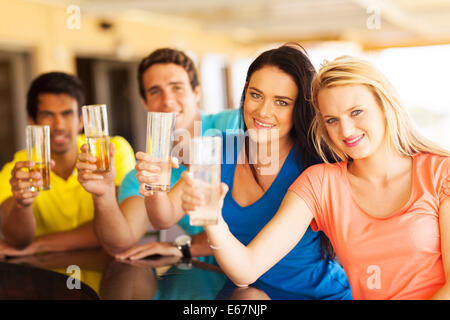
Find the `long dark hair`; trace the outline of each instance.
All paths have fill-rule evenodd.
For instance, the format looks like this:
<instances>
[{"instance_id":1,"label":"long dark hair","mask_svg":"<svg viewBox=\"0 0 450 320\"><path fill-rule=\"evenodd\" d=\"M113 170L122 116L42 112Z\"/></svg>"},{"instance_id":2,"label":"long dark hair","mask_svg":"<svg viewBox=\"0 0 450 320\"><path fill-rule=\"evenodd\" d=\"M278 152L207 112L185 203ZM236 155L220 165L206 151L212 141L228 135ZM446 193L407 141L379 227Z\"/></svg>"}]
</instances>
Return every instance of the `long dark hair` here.
<instances>
[{"instance_id":1,"label":"long dark hair","mask_svg":"<svg viewBox=\"0 0 450 320\"><path fill-rule=\"evenodd\" d=\"M312 82L316 72L304 49L301 45L293 43L289 43L278 48L266 51L261 54L253 61L248 70L246 78L246 84L242 94L240 105L241 112L240 114L242 121L244 132L247 132L247 128L243 119L243 111L247 87L253 73L267 66L274 66L288 75L293 79L297 86L298 92L293 111L293 126L289 134L294 144L297 163L302 164L303 170L322 161L314 148L313 140L309 135L309 130L316 113L311 102L311 90ZM329 239L321 231L321 257L326 260L335 258L335 253ZM249 163L251 171L257 183L261 186L254 165ZM249 159L249 146L248 137L245 138L245 150L247 159Z\"/></svg>"}]
</instances>

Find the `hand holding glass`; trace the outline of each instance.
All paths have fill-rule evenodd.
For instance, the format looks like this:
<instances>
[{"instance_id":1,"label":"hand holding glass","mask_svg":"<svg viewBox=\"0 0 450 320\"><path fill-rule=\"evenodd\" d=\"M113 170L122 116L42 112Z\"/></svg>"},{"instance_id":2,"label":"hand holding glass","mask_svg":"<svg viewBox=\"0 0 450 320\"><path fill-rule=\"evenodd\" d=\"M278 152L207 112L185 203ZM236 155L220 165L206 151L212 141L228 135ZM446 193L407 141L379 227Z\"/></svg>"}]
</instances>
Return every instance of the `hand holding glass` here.
<instances>
[{"instance_id":1,"label":"hand holding glass","mask_svg":"<svg viewBox=\"0 0 450 320\"><path fill-rule=\"evenodd\" d=\"M50 162L51 158L50 154L50 130L49 126L30 125L26 127L26 134L27 156L29 160L34 162L34 166L28 170L31 172L40 172L42 179L42 187L36 187L34 186L30 187L30 191L32 192L50 189Z\"/></svg>"},{"instance_id":2,"label":"hand holding glass","mask_svg":"<svg viewBox=\"0 0 450 320\"><path fill-rule=\"evenodd\" d=\"M220 210L219 204L220 196L221 173L222 151L222 137L194 137L191 141L191 146L190 150L191 160L190 171L196 187L203 197L203 205L196 210L190 213L190 225L204 225L217 224Z\"/></svg>"},{"instance_id":3,"label":"hand holding glass","mask_svg":"<svg viewBox=\"0 0 450 320\"><path fill-rule=\"evenodd\" d=\"M109 140L107 112L106 105L88 105L82 107L82 111L86 141L86 142L89 147L89 153L95 157L96 157L96 163L97 169L93 172L105 172L110 170Z\"/></svg>"}]
</instances>

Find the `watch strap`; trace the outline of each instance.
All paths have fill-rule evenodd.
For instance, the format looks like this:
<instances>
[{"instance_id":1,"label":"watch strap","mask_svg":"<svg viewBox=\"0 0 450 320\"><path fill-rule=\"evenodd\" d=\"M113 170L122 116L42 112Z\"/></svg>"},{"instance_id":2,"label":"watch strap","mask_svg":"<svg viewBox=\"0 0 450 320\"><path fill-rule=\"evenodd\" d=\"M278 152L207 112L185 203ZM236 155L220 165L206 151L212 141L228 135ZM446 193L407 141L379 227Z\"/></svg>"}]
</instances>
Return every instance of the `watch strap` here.
<instances>
[{"instance_id":1,"label":"watch strap","mask_svg":"<svg viewBox=\"0 0 450 320\"><path fill-rule=\"evenodd\" d=\"M183 258L187 259L191 259L191 255L190 248L189 244L186 244L179 246L180 251L182 252Z\"/></svg>"}]
</instances>

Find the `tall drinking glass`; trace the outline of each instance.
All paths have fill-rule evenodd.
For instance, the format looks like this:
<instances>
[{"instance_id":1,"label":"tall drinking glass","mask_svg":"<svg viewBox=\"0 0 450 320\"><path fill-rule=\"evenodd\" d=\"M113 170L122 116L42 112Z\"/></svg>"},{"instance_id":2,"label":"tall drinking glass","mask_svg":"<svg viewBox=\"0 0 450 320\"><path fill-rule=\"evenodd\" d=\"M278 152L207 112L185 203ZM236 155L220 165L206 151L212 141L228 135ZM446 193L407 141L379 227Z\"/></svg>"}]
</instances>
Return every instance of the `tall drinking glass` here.
<instances>
[{"instance_id":1,"label":"tall drinking glass","mask_svg":"<svg viewBox=\"0 0 450 320\"><path fill-rule=\"evenodd\" d=\"M222 137L215 136L213 137L194 137L191 141L191 146L190 151L191 159L190 172L204 198L204 205L190 214L190 224L197 226L202 225L217 224L218 220L221 174L222 152Z\"/></svg>"},{"instance_id":2,"label":"tall drinking glass","mask_svg":"<svg viewBox=\"0 0 450 320\"><path fill-rule=\"evenodd\" d=\"M108 123L107 112L106 105L88 105L82 107L82 113L86 138L86 142L89 147L89 153L95 157L96 157L97 170L93 172L105 172L110 170L109 140Z\"/></svg>"},{"instance_id":3,"label":"tall drinking glass","mask_svg":"<svg viewBox=\"0 0 450 320\"><path fill-rule=\"evenodd\" d=\"M170 190L171 170L170 158L173 144L173 137L176 115L175 113L159 112L148 112L147 119L147 143L146 141L147 148L146 152L152 157L153 164L160 167L159 181L155 183L146 185L145 188L148 191L155 191L166 192Z\"/></svg>"},{"instance_id":4,"label":"tall drinking glass","mask_svg":"<svg viewBox=\"0 0 450 320\"><path fill-rule=\"evenodd\" d=\"M51 158L50 153L50 130L49 126L30 125L26 127L26 135L27 155L28 159L35 163L34 167L29 169L30 172L40 172L42 179L43 187L36 187L34 186L30 187L30 191L34 192L40 190L46 190L50 189L50 162Z\"/></svg>"}]
</instances>

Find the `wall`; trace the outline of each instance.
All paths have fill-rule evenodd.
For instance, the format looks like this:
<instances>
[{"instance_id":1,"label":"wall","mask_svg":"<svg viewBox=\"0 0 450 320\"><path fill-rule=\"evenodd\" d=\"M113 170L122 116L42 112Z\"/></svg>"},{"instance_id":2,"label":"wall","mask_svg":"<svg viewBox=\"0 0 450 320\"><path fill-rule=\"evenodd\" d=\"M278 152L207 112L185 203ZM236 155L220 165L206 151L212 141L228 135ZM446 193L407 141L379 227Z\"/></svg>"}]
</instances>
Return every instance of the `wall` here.
<instances>
[{"instance_id":1,"label":"wall","mask_svg":"<svg viewBox=\"0 0 450 320\"><path fill-rule=\"evenodd\" d=\"M30 52L32 57L32 76L42 72L53 70L62 70L68 72L76 72L74 56L98 56L128 60L138 60L156 48L164 46L174 46L181 49L195 52L199 56L207 52L214 52L227 53L233 56L246 56L253 53L253 48L240 47L225 37L219 34L210 34L203 31L195 22L148 13L134 12L122 13L109 18L84 12L82 6L80 13L80 29L67 27L76 27L75 21L76 13L66 4L60 5L21 0L0 0L0 49L7 50L25 50ZM102 30L99 25L103 18L113 23L113 27L107 30Z\"/></svg>"}]
</instances>

